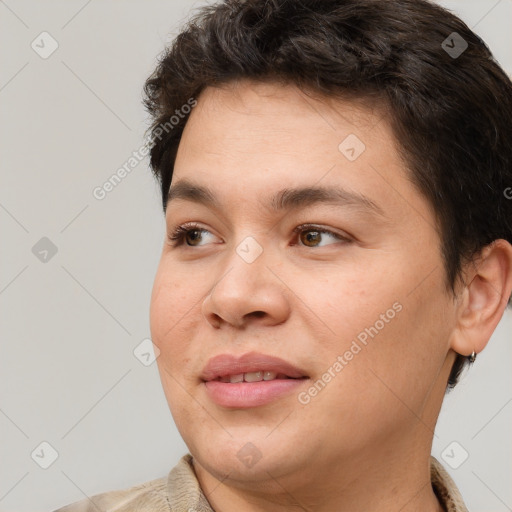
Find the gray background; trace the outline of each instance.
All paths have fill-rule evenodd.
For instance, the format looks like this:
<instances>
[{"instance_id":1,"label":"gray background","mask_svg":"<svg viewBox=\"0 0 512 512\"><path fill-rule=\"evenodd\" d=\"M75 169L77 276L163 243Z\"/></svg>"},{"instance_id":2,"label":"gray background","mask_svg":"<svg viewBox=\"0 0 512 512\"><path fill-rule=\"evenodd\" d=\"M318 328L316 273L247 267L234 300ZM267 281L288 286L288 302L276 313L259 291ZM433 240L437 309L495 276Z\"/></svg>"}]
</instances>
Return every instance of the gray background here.
<instances>
[{"instance_id":1,"label":"gray background","mask_svg":"<svg viewBox=\"0 0 512 512\"><path fill-rule=\"evenodd\" d=\"M166 42L170 41L197 1L16 1L0 1L1 72L0 83L2 185L0 189L0 221L3 242L0 287L2 357L0 361L2 380L0 400L0 511L47 511L99 492L126 487L166 475L187 450L174 425L160 385L156 364L145 366L132 352L149 335L149 298L165 232L159 193L144 159L102 200L95 199L92 190L101 185L141 147L148 120L141 105L141 88ZM442 459L473 512L512 510L512 439L511 312L507 312L487 348L455 391L447 396L436 432L433 454ZM455 11L485 40L509 75L512 71L512 0L454 0L441 3ZM46 30L60 46L45 60L30 47L33 40L41 52L51 49L51 39L38 37ZM31 250L39 242L39 252L47 248L46 236L58 250L41 261ZM46 470L39 466L51 463L54 449L59 456Z\"/></svg>"}]
</instances>

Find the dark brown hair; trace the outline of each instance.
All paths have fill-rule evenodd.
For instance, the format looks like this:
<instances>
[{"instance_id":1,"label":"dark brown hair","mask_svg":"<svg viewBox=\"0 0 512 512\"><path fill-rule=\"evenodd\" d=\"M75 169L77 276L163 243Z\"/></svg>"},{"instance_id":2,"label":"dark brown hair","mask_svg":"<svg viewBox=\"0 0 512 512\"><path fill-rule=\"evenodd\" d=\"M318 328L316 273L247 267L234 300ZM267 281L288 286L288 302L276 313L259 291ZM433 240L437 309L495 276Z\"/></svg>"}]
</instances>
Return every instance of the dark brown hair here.
<instances>
[{"instance_id":1,"label":"dark brown hair","mask_svg":"<svg viewBox=\"0 0 512 512\"><path fill-rule=\"evenodd\" d=\"M183 109L206 88L245 78L288 83L331 97L379 98L386 110L403 159L410 171L410 179L429 201L435 211L445 264L447 286L453 293L463 265L494 240L505 239L512 243L512 201L506 192L512 185L512 84L483 41L452 13L426 0L226 0L217 4L201 8L161 57L156 69L146 82L144 103L152 116L150 165L161 186L163 207L165 211L177 150L190 108ZM455 385L468 358L458 354L448 381L449 388ZM181 121L169 125L169 119L178 115Z\"/></svg>"}]
</instances>

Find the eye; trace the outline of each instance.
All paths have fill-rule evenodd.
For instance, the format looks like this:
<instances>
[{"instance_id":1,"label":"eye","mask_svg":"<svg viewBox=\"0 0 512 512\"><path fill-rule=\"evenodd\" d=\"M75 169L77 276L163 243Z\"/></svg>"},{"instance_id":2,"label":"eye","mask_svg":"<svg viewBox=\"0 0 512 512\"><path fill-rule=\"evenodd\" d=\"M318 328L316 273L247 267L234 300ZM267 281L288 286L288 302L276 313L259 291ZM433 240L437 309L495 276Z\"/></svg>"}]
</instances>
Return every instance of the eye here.
<instances>
[{"instance_id":1,"label":"eye","mask_svg":"<svg viewBox=\"0 0 512 512\"><path fill-rule=\"evenodd\" d=\"M168 235L168 239L173 247L181 245L185 242L187 246L195 247L200 246L204 238L203 233L207 233L213 236L209 231L194 223L190 223L182 225L176 227L173 232Z\"/></svg>"},{"instance_id":2,"label":"eye","mask_svg":"<svg viewBox=\"0 0 512 512\"><path fill-rule=\"evenodd\" d=\"M321 244L323 238L327 236L336 241L334 242L344 242L348 243L351 241L347 236L343 236L326 229L310 224L304 224L296 227L293 231L299 235L298 237L302 245L308 247L321 247L320 242ZM332 244L323 244L327 246Z\"/></svg>"},{"instance_id":3,"label":"eye","mask_svg":"<svg viewBox=\"0 0 512 512\"><path fill-rule=\"evenodd\" d=\"M324 245L333 245L331 244L322 244L324 238L329 237L335 242L343 242L347 243L352 242L350 238L312 224L303 224L294 228L293 232L297 234L300 241L300 245L311 248L320 247ZM168 239L172 246L175 247L185 244L190 247L198 247L202 245L201 242L205 242L205 235L215 236L207 230L194 223L187 223L176 227L173 232L168 235Z\"/></svg>"}]
</instances>

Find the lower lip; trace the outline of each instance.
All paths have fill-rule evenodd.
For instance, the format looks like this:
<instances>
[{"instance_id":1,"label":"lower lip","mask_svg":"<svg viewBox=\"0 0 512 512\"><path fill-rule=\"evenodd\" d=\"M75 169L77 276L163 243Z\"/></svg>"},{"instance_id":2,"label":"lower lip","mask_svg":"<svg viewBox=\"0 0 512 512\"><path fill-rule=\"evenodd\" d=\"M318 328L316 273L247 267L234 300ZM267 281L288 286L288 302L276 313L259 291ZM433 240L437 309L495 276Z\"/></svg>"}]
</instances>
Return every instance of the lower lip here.
<instances>
[{"instance_id":1,"label":"lower lip","mask_svg":"<svg viewBox=\"0 0 512 512\"><path fill-rule=\"evenodd\" d=\"M215 404L225 407L238 408L249 408L264 405L273 401L282 396L297 390L307 379L276 379L268 381L232 383L227 383L219 381L211 381L205 382L206 392Z\"/></svg>"}]
</instances>

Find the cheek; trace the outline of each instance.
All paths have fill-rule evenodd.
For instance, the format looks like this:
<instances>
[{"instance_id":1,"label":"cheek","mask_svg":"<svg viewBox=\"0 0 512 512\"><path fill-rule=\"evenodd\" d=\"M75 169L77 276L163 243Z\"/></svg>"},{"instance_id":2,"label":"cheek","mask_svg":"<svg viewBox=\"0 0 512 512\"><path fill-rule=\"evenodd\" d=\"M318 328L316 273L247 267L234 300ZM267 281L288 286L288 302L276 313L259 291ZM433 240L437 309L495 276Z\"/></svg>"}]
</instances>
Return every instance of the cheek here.
<instances>
[{"instance_id":1,"label":"cheek","mask_svg":"<svg viewBox=\"0 0 512 512\"><path fill-rule=\"evenodd\" d=\"M163 389L174 418L176 411L181 411L189 396L183 389L189 385L184 382L185 377L188 373L193 374L191 364L194 359L188 342L191 325L190 321L197 317L198 311L192 306L200 307L200 303L193 295L193 290L187 285L187 281L179 277L177 273L166 268L161 264L156 274L151 297L150 310L151 339L160 351L159 356L156 360ZM177 424L180 417L175 417Z\"/></svg>"},{"instance_id":2,"label":"cheek","mask_svg":"<svg viewBox=\"0 0 512 512\"><path fill-rule=\"evenodd\" d=\"M407 416L408 407L421 415L421 411L442 368L446 357L450 317L449 302L443 292L439 274L432 277L432 283L426 282L411 293L411 286L404 286L395 291L400 310L378 333L369 343L367 350L368 357L367 365L371 370L369 376L376 386L376 390L390 407L397 408L397 414L400 410ZM383 325L373 321L373 326L378 328ZM385 320L388 315L383 311Z\"/></svg>"},{"instance_id":3,"label":"cheek","mask_svg":"<svg viewBox=\"0 0 512 512\"><path fill-rule=\"evenodd\" d=\"M168 340L180 340L178 333L197 312L194 308L194 304L200 308L200 302L196 296L194 289L189 285L187 280L169 268L161 264L157 272L153 286L150 305L150 323L153 342L162 350L168 349Z\"/></svg>"},{"instance_id":4,"label":"cheek","mask_svg":"<svg viewBox=\"0 0 512 512\"><path fill-rule=\"evenodd\" d=\"M361 332L363 340L365 329L377 324L379 331L383 329L381 315L385 316L385 329L400 314L396 310L401 308L395 304L401 300L400 283L400 276L396 274L388 267L387 272L383 278L382 268L376 268L370 264L363 265L355 264L347 270L341 269L334 272L328 277L326 286L319 286L312 281L308 287L308 299L311 303L311 308L317 310L326 327L330 329L333 347L344 351Z\"/></svg>"},{"instance_id":5,"label":"cheek","mask_svg":"<svg viewBox=\"0 0 512 512\"><path fill-rule=\"evenodd\" d=\"M382 375L399 389L407 389L411 382L419 378L426 383L435 377L446 355L446 336L449 324L449 308L443 291L442 275L435 271L418 287L419 276L429 274L425 269L415 268L409 263L389 260L382 262L365 262L364 268L354 264L350 274L337 273L329 281L330 285L322 290L313 287L315 300L323 322L331 331L326 347L333 362L338 354L344 355L348 349L357 354L347 353L352 370L357 369L359 376L366 374L370 380L376 380L370 369Z\"/></svg>"}]
</instances>

